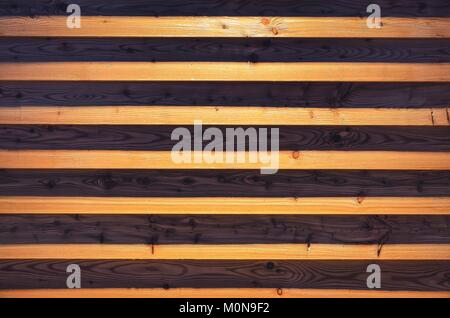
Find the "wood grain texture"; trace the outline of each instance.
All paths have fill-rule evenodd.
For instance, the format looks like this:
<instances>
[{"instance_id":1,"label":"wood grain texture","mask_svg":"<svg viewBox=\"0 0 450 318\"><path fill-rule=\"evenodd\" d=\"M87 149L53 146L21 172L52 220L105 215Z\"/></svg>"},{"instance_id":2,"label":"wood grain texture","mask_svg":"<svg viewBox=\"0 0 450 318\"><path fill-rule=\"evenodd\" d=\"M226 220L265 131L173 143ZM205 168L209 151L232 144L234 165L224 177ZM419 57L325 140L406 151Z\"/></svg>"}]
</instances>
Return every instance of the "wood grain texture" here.
<instances>
[{"instance_id":1,"label":"wood grain texture","mask_svg":"<svg viewBox=\"0 0 450 318\"><path fill-rule=\"evenodd\" d=\"M255 261L197 261L193 260L173 261L103 260L99 261L76 259L66 260L12 260L0 261L0 290L9 289L67 289L66 284L67 274L66 269L69 264L78 264L81 269L81 287L87 289L112 288L161 288L169 293L171 289L184 288L231 288L238 294L237 288L267 288L280 289L277 294L283 294L284 288L358 290L367 290L366 281L368 274L366 270L371 261L273 261L269 260ZM381 291L423 291L448 292L450 284L447 278L450 273L450 262L440 261L380 261L380 266L384 277Z\"/></svg>"},{"instance_id":2,"label":"wood grain texture","mask_svg":"<svg viewBox=\"0 0 450 318\"><path fill-rule=\"evenodd\" d=\"M215 61L238 62L377 62L421 63L434 62L440 63L450 62L450 44L448 40L440 39L332 39L309 39L278 38L270 39L248 38L239 39L233 38L138 38L134 39L122 38L0 38L0 62L28 62L73 61L150 61L154 62L175 61Z\"/></svg>"},{"instance_id":3,"label":"wood grain texture","mask_svg":"<svg viewBox=\"0 0 450 318\"><path fill-rule=\"evenodd\" d=\"M6 107L0 108L0 124L46 124L53 125L57 124L118 125L192 125L198 121L206 125L271 125L275 122L279 125L362 125L372 126L389 125L412 126L450 126L450 108L422 109L411 109L343 108L334 108L330 109L318 108L266 107L199 106L133 106L63 107L45 106L43 107Z\"/></svg>"},{"instance_id":4,"label":"wood grain texture","mask_svg":"<svg viewBox=\"0 0 450 318\"><path fill-rule=\"evenodd\" d=\"M450 82L450 63L378 63L356 62L300 62L294 63L275 62L267 63L223 62L91 62L25 62L9 63L1 62L0 67L1 71L0 76L0 81L218 81L264 81L295 82L295 81L356 82Z\"/></svg>"},{"instance_id":5,"label":"wood grain texture","mask_svg":"<svg viewBox=\"0 0 450 318\"><path fill-rule=\"evenodd\" d=\"M387 245L375 244L299 244L223 244L219 245L197 244L158 245L154 244L65 244L63 249L60 244L0 244L0 260L18 259L94 259L98 260L107 259L121 259L184 260L259 260L263 259L280 260L450 260L450 244L391 244Z\"/></svg>"},{"instance_id":6,"label":"wood grain texture","mask_svg":"<svg viewBox=\"0 0 450 318\"><path fill-rule=\"evenodd\" d=\"M383 16L381 28L368 28L367 23L367 17L231 17L224 16L208 17L171 17L108 16L100 17L83 15L81 28L67 28L67 17L62 16L18 17L0 17L0 36L6 37L131 37L271 37L344 38L450 38L450 18L412 18L390 17Z\"/></svg>"},{"instance_id":7,"label":"wood grain texture","mask_svg":"<svg viewBox=\"0 0 450 318\"><path fill-rule=\"evenodd\" d=\"M245 288L234 289L228 288L181 288L165 289L161 288L149 289L124 289L118 288L96 289L87 289L41 289L19 290L0 290L0 297L5 298L110 298L217 298L242 298L246 299L259 298L450 298L450 292L393 291L365 290L295 289L291 289Z\"/></svg>"},{"instance_id":8,"label":"wood grain texture","mask_svg":"<svg viewBox=\"0 0 450 318\"><path fill-rule=\"evenodd\" d=\"M447 107L450 103L450 83L345 83L327 82L297 83L241 82L237 83L229 82L214 83L202 82L99 82L92 83L82 82L0 82L0 106L93 106L119 106L123 105L138 106L158 105L193 106L199 105L218 106L283 106L287 107L362 108L368 107L407 108L438 108Z\"/></svg>"},{"instance_id":9,"label":"wood grain texture","mask_svg":"<svg viewBox=\"0 0 450 318\"><path fill-rule=\"evenodd\" d=\"M416 152L382 151L284 151L270 153L272 161L268 164L259 162L259 156L257 151L213 152L191 151L189 160L178 163L172 159L172 151L77 150L0 150L0 168L7 169L157 169L303 169L384 170L450 170L450 152ZM195 162L196 155L201 158L203 162ZM215 162L216 158L223 158L223 162ZM252 162L251 158L256 156L257 160Z\"/></svg>"},{"instance_id":10,"label":"wood grain texture","mask_svg":"<svg viewBox=\"0 0 450 318\"><path fill-rule=\"evenodd\" d=\"M47 149L112 150L171 150L178 141L170 139L172 131L181 126L159 125L44 125L0 125L0 149L21 150L30 149L43 150ZM300 149L307 150L393 150L416 151L450 151L450 127L435 127L412 126L407 127L389 126L370 127L366 126L272 126L279 129L279 149L284 150ZM251 127L256 129L267 128L269 139L271 135L270 127L246 126L216 126L226 137L226 128L235 128L240 127L246 130ZM184 126L190 133L194 135L193 126ZM228 141L225 147L236 149L237 143L232 146ZM203 131L212 126L203 125ZM203 141L204 147L210 141ZM248 150L248 143L246 139L245 144ZM4 110L0 108L0 115Z\"/></svg>"},{"instance_id":11,"label":"wood grain texture","mask_svg":"<svg viewBox=\"0 0 450 318\"><path fill-rule=\"evenodd\" d=\"M237 244L266 243L277 244L282 243L369 244L450 244L450 216L426 215L413 216L409 215L396 216L392 215L377 216L373 215L364 216L300 215L296 216L284 215L239 215L238 217L230 215L85 215L59 215L1 214L0 219L0 244L85 244L89 243L122 244Z\"/></svg>"},{"instance_id":12,"label":"wood grain texture","mask_svg":"<svg viewBox=\"0 0 450 318\"><path fill-rule=\"evenodd\" d=\"M382 28L367 28L367 0L282 1L256 0L196 0L188 5L180 0L77 0L82 8L82 29L66 27L66 0L5 1L0 6L0 297L72 296L205 297L450 297L450 74L450 3L446 0L381 0ZM281 126L280 172L274 175L260 175L264 163L175 164L172 157L171 125L191 125L197 119L208 125ZM367 264L381 264L383 276L382 290L367 291ZM82 291L67 291L67 266L74 263L82 265Z\"/></svg>"},{"instance_id":13,"label":"wood grain texture","mask_svg":"<svg viewBox=\"0 0 450 318\"><path fill-rule=\"evenodd\" d=\"M0 213L9 214L146 214L303 214L338 214L342 215L365 214L403 214L410 215L439 214L446 215L450 214L450 198L446 197L416 198L392 197L327 197L295 198L259 198L229 197L189 198L139 198L109 197L105 198L93 197L30 197L22 196L18 197L2 196L0 200Z\"/></svg>"},{"instance_id":14,"label":"wood grain texture","mask_svg":"<svg viewBox=\"0 0 450 318\"><path fill-rule=\"evenodd\" d=\"M286 0L275 4L269 0L248 0L244 2L240 0L228 0L224 2L220 0L198 0L188 3L182 0L151 0L129 0L125 1L117 0L76 0L82 6L84 15L91 15L112 16L116 15L131 16L215 16L219 15L232 16L262 16L266 15L277 16L325 16L329 17L344 16L363 17L368 15L366 8L372 2L365 0L323 0L319 3L314 0ZM385 0L378 0L378 4L383 8L383 15L388 16L411 17L450 17L450 6L447 0L429 0L422 2L415 0L403 0L399 1ZM0 5L0 16L30 16L67 15L66 11L67 3L61 0L41 0L35 1L35 5L30 5L29 0L5 0Z\"/></svg>"},{"instance_id":15,"label":"wood grain texture","mask_svg":"<svg viewBox=\"0 0 450 318\"><path fill-rule=\"evenodd\" d=\"M311 170L281 170L272 175L262 175L259 170L109 170L0 170L0 196L46 196L111 197L298 197L443 197L450 197L450 171L403 171Z\"/></svg>"}]
</instances>

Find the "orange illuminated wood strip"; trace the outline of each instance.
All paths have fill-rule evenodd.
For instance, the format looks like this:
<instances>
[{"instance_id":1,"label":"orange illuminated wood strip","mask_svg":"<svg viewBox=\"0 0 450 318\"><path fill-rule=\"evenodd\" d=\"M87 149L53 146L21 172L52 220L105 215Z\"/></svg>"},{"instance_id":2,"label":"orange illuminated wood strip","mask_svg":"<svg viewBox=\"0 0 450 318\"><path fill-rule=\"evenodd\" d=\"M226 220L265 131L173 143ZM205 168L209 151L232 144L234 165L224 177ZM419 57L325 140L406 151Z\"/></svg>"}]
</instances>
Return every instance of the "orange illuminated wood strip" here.
<instances>
[{"instance_id":1,"label":"orange illuminated wood strip","mask_svg":"<svg viewBox=\"0 0 450 318\"><path fill-rule=\"evenodd\" d=\"M123 168L132 169L284 169L351 169L390 170L450 170L450 152L412 152L390 151L283 151L270 153L271 161L261 162L261 152L250 151L246 152L200 152L193 151L190 155L186 152L168 151L134 151L112 150L0 150L0 168L9 169L117 169ZM174 160L182 160L178 155L186 155L183 162L177 162ZM194 162L197 155L201 162ZM214 162L222 158L222 162ZM240 158L243 162L239 162Z\"/></svg>"},{"instance_id":2,"label":"orange illuminated wood strip","mask_svg":"<svg viewBox=\"0 0 450 318\"><path fill-rule=\"evenodd\" d=\"M450 298L450 292L426 291L395 291L373 290L318 289L262 288L172 288L168 289L158 288L139 289L131 288L108 288L104 289L92 288L83 288L79 289L43 289L21 290L0 290L0 298L83 298L87 297L92 298L165 298L163 297L172 298Z\"/></svg>"},{"instance_id":3,"label":"orange illuminated wood strip","mask_svg":"<svg viewBox=\"0 0 450 318\"><path fill-rule=\"evenodd\" d=\"M244 107L222 106L218 107L204 106L102 106L62 107L43 106L39 107L0 107L0 124L47 124L102 125L193 125L195 121L200 121L205 125L311 125L388 125L411 126L450 126L450 110L446 108L426 109L427 108L418 109L360 108L320 108L264 107Z\"/></svg>"},{"instance_id":4,"label":"orange illuminated wood strip","mask_svg":"<svg viewBox=\"0 0 450 318\"><path fill-rule=\"evenodd\" d=\"M167 198L97 197L57 197L3 196L0 200L0 213L5 214L148 214L293 214L301 215L308 214L370 215L377 214L433 215L432 214L450 215L450 197L320 197L286 198L207 197L197 198L181 198L177 197Z\"/></svg>"},{"instance_id":5,"label":"orange illuminated wood strip","mask_svg":"<svg viewBox=\"0 0 450 318\"><path fill-rule=\"evenodd\" d=\"M450 82L450 63L375 63L357 62L351 63L345 62L296 62L292 63L278 62L252 63L236 62L98 62L21 62L17 63L0 63L0 80L5 81L293 81L374 82Z\"/></svg>"},{"instance_id":6,"label":"orange illuminated wood strip","mask_svg":"<svg viewBox=\"0 0 450 318\"><path fill-rule=\"evenodd\" d=\"M93 16L81 16L81 28L67 28L67 17L61 16L44 16L35 18L10 16L0 18L0 36L15 36L72 37L304 37L327 38L335 37L342 38L450 38L450 18L413 18L381 17L382 26L378 28L368 28L367 23L367 17L221 17L192 17L188 16L170 17L105 16L101 17Z\"/></svg>"},{"instance_id":7,"label":"orange illuminated wood strip","mask_svg":"<svg viewBox=\"0 0 450 318\"><path fill-rule=\"evenodd\" d=\"M387 244L383 245L373 244L306 244L297 243L293 244L182 244L162 245L140 244L6 244L0 245L0 259L154 259L227 260L263 260L267 259L276 260L450 260L450 244Z\"/></svg>"}]
</instances>

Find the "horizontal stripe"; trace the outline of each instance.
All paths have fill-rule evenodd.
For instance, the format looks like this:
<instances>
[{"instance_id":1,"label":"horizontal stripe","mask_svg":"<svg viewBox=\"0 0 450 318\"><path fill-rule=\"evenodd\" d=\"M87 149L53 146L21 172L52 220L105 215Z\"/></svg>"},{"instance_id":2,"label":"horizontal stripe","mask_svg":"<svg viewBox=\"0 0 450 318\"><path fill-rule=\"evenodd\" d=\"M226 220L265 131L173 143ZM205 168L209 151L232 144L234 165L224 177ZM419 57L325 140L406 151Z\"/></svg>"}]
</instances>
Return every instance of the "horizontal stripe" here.
<instances>
[{"instance_id":1,"label":"horizontal stripe","mask_svg":"<svg viewBox=\"0 0 450 318\"><path fill-rule=\"evenodd\" d=\"M188 3L182 0L173 0L169 2L164 0L154 0L150 2L141 0L77 0L77 4L81 5L84 15L90 15L111 16L115 15L132 16L172 16L176 15L187 16L214 16L218 15L235 16L258 16L270 14L274 16L350 16L363 17L368 15L367 10L368 1L363 0L323 0L319 2L312 0L307 1L285 0L275 5L272 0L246 0L244 4L239 0L228 0L224 2L220 0L198 0ZM450 6L446 0L428 0L423 3L416 0L403 0L394 4L390 0L378 0L377 4L381 7L383 16L392 16L411 17L418 16L443 17L450 16ZM0 16L32 16L67 15L66 6L54 2L40 1L38 5L30 5L29 0L14 0L12 5L7 2L0 6Z\"/></svg>"},{"instance_id":2,"label":"horizontal stripe","mask_svg":"<svg viewBox=\"0 0 450 318\"><path fill-rule=\"evenodd\" d=\"M271 137L271 128L279 128L279 150L286 150L300 149L305 150L386 150L419 151L450 151L450 127L398 126L315 126L215 126L225 137L227 128L235 129L240 128L258 131L262 128L267 129L268 137ZM170 139L172 132L181 126L159 125L22 125L0 125L0 149L17 150L128 150L171 150L178 141ZM246 150L249 146L248 140L241 140L233 144L227 139L225 149L238 150L237 145L245 145ZM194 127L190 126L183 126L194 136ZM212 126L202 125L203 132ZM202 142L204 148L210 141L206 140ZM0 118L3 111L0 107Z\"/></svg>"},{"instance_id":3,"label":"horizontal stripe","mask_svg":"<svg viewBox=\"0 0 450 318\"><path fill-rule=\"evenodd\" d=\"M14 260L0 261L0 290L9 289L67 289L66 282L68 275L66 269L71 264L77 264L81 270L81 288L91 289L108 288L161 288L168 290L175 288L249 288L253 287L283 289L287 288L357 290L368 290L366 279L371 273L367 273L367 268L374 261L233 261L187 260L183 261L113 260L84 260L71 259L67 260ZM381 272L381 289L393 291L449 291L450 284L446 278L450 273L450 261L378 261Z\"/></svg>"},{"instance_id":4,"label":"horizontal stripe","mask_svg":"<svg viewBox=\"0 0 450 318\"><path fill-rule=\"evenodd\" d=\"M160 244L225 244L282 243L369 244L403 244L450 243L450 216L428 215L390 215L380 216L370 215L366 216L354 215L349 216L333 215L262 215L198 215L92 215L63 215L0 214L0 244L65 244L70 243L143 244L149 243ZM424 208L424 214L428 213Z\"/></svg>"},{"instance_id":5,"label":"horizontal stripe","mask_svg":"<svg viewBox=\"0 0 450 318\"><path fill-rule=\"evenodd\" d=\"M162 259L172 260L176 259L203 260L259 260L263 259L282 260L410 260L450 260L450 244L391 244L387 245L373 244L362 245L358 244L268 244L230 244L212 245L190 244L171 245L109 244L65 244L63 249L60 244L14 244L10 245L2 244L0 248L0 259L112 259Z\"/></svg>"},{"instance_id":6,"label":"horizontal stripe","mask_svg":"<svg viewBox=\"0 0 450 318\"><path fill-rule=\"evenodd\" d=\"M109 125L113 124L156 125L192 125L196 121L200 121L206 125L271 125L275 124L280 125L379 125L428 126L450 126L450 112L449 108L441 109L359 109L342 109L338 108L328 109L319 108L257 107L238 107L224 106L220 107L202 106L119 106L83 107L50 107L8 107L0 108L0 124L70 124Z\"/></svg>"},{"instance_id":7,"label":"horizontal stripe","mask_svg":"<svg viewBox=\"0 0 450 318\"><path fill-rule=\"evenodd\" d=\"M288 63L277 62L269 63L217 62L196 62L192 63L184 62L89 62L24 62L20 63L0 63L1 72L0 81L258 81L281 81L285 82L294 81L331 81L346 82L350 81L371 82L450 82L450 63L364 63L360 62L350 63L329 62L319 63L310 62Z\"/></svg>"},{"instance_id":8,"label":"horizontal stripe","mask_svg":"<svg viewBox=\"0 0 450 318\"><path fill-rule=\"evenodd\" d=\"M78 214L82 213L103 214L410 214L450 214L450 198L446 197L438 198L370 197L352 197L270 198L219 197L201 198L122 198L112 197L108 198L88 197L11 197L5 196L0 198L0 213L10 214L15 213L40 213L44 214L53 213L58 214L71 213Z\"/></svg>"},{"instance_id":9,"label":"horizontal stripe","mask_svg":"<svg viewBox=\"0 0 450 318\"><path fill-rule=\"evenodd\" d=\"M314 289L273 289L251 288L243 289L209 288L196 289L190 288L178 288L166 290L162 288L148 289L115 289L52 289L20 290L0 290L0 297L5 298L80 298L88 297L93 298L163 298L167 297L172 298L450 298L450 292L431 292L409 291L390 291L368 290L330 290L324 289L320 290Z\"/></svg>"},{"instance_id":10,"label":"horizontal stripe","mask_svg":"<svg viewBox=\"0 0 450 318\"><path fill-rule=\"evenodd\" d=\"M305 37L328 38L332 37L349 38L450 38L450 18L396 18L383 16L381 28L368 28L367 23L367 18L353 17L202 17L123 17L116 16L101 17L83 15L81 28L67 28L67 17L52 16L31 18L25 17L0 17L0 36L83 37Z\"/></svg>"},{"instance_id":11,"label":"horizontal stripe","mask_svg":"<svg viewBox=\"0 0 450 318\"><path fill-rule=\"evenodd\" d=\"M75 81L73 82L0 82L0 107L23 106L115 106L166 105L189 106L201 105L216 106L281 106L288 107L363 108L367 107L374 108L437 108L448 107L450 100L448 92L450 88L450 83L347 83L325 82L300 83L282 82L222 82L218 85L212 82L97 82L89 84Z\"/></svg>"},{"instance_id":12,"label":"horizontal stripe","mask_svg":"<svg viewBox=\"0 0 450 318\"><path fill-rule=\"evenodd\" d=\"M139 38L135 39L123 38L0 38L0 62L16 62L25 61L29 62L82 61L150 61L154 62L175 61L268 62L396 62L403 63L450 62L450 44L448 40L440 39L374 39L370 41L366 39L316 39L276 38L272 39L250 38Z\"/></svg>"},{"instance_id":13,"label":"horizontal stripe","mask_svg":"<svg viewBox=\"0 0 450 318\"><path fill-rule=\"evenodd\" d=\"M4 170L0 171L0 196L17 196L122 197L298 197L424 197L450 197L450 171L411 171L397 170L391 171L379 170L281 170L272 175L262 175L259 170L93 170Z\"/></svg>"},{"instance_id":14,"label":"horizontal stripe","mask_svg":"<svg viewBox=\"0 0 450 318\"><path fill-rule=\"evenodd\" d=\"M259 152L227 152L233 158L232 162L225 162L226 152L192 152L190 162L177 163L172 160L172 151L135 151L101 150L0 150L0 168L9 169L111 169L119 168L136 169L258 169L266 168L287 169L341 169L394 170L450 170L450 152L411 152L377 151L278 151L278 164L272 156L273 165L250 161L250 157L254 155L259 158ZM213 162L217 155L224 158L224 162L208 163ZM198 163L194 162L194 157L203 155L202 162ZM243 163L236 162L241 154L245 159Z\"/></svg>"}]
</instances>

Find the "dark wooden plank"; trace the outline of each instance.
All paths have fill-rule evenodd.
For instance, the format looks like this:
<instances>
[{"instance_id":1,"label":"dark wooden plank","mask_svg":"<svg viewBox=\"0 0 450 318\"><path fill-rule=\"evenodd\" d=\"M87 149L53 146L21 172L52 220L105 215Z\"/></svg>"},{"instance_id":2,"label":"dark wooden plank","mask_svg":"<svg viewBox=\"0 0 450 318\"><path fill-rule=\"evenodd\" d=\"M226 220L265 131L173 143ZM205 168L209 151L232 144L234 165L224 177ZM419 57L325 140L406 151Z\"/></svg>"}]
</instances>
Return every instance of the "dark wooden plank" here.
<instances>
[{"instance_id":1,"label":"dark wooden plank","mask_svg":"<svg viewBox=\"0 0 450 318\"><path fill-rule=\"evenodd\" d=\"M0 62L25 61L185 61L274 62L296 62L300 61L311 62L412 62L416 63L431 62L450 62L450 41L445 39L429 40L381 39L271 39L249 38L238 39L228 38L154 38L131 39L117 38L74 39L70 38L17 38L7 39L0 39Z\"/></svg>"},{"instance_id":2,"label":"dark wooden plank","mask_svg":"<svg viewBox=\"0 0 450 318\"><path fill-rule=\"evenodd\" d=\"M179 126L132 126L122 125L118 126L74 125L47 125L0 125L0 149L80 149L89 150L93 149L112 150L171 150L178 141L171 140L171 132ZM363 126L282 126L278 128L280 133L279 144L280 150L394 150L417 151L450 151L450 127L417 127L381 126L377 127ZM192 126L186 126L191 132L191 136L195 135ZM226 135L226 128L221 127L222 133ZM205 131L210 126L202 126ZM204 147L209 141L203 141ZM239 126L247 130L246 126ZM248 150L248 139L246 145ZM270 127L268 131L270 137Z\"/></svg>"},{"instance_id":3,"label":"dark wooden plank","mask_svg":"<svg viewBox=\"0 0 450 318\"><path fill-rule=\"evenodd\" d=\"M291 83L211 83L201 82L191 83L169 82L165 83L151 82L142 83L132 82L109 83L101 82L88 83L84 82L65 83L61 82L26 82L20 83L0 82L0 107L11 106L86 106L97 105L101 106L130 105L163 105L188 106L192 105L233 106L278 106L301 107L353 107L357 108L372 107L390 107L407 108L430 107L447 107L450 103L450 83Z\"/></svg>"},{"instance_id":4,"label":"dark wooden plank","mask_svg":"<svg viewBox=\"0 0 450 318\"><path fill-rule=\"evenodd\" d=\"M259 170L110 170L0 170L0 196L41 196L138 197L301 197L345 197L349 196L428 197L450 196L450 171L375 171L281 170L275 175L261 175Z\"/></svg>"},{"instance_id":5,"label":"dark wooden plank","mask_svg":"<svg viewBox=\"0 0 450 318\"><path fill-rule=\"evenodd\" d=\"M243 288L247 287L260 288L299 288L367 290L366 280L369 275L366 271L370 261L272 261L268 260L254 261L195 261L191 260L175 261L89 260L8 260L0 262L0 289L66 288L67 268L69 264L78 264L81 269L81 288L178 288L182 287L211 288ZM381 272L381 290L449 291L450 262L440 261L379 261Z\"/></svg>"},{"instance_id":6,"label":"dark wooden plank","mask_svg":"<svg viewBox=\"0 0 450 318\"><path fill-rule=\"evenodd\" d=\"M74 243L139 244L243 244L259 243L276 244L282 243L369 244L425 244L434 243L441 244L450 243L450 216L396 216L392 215L378 216L333 216L325 215L321 216L263 215L242 215L238 217L230 215L25 215L4 215L0 216L0 244L65 244Z\"/></svg>"},{"instance_id":7,"label":"dark wooden plank","mask_svg":"<svg viewBox=\"0 0 450 318\"><path fill-rule=\"evenodd\" d=\"M287 0L279 2L267 0L229 0L225 1L219 0L199 0L187 2L182 0L78 0L73 2L79 4L84 15L99 15L112 16L116 15L131 16L263 16L367 16L366 7L374 1L364 0L323 0L319 2L315 0ZM445 17L450 16L450 6L447 0L429 0L425 1L409 0L379 0L375 2L381 7L383 16L417 17L428 16ZM0 16L17 15L21 16L52 15L66 15L67 2L62 0L36 0L31 3L27 0L7 0L0 3Z\"/></svg>"}]
</instances>

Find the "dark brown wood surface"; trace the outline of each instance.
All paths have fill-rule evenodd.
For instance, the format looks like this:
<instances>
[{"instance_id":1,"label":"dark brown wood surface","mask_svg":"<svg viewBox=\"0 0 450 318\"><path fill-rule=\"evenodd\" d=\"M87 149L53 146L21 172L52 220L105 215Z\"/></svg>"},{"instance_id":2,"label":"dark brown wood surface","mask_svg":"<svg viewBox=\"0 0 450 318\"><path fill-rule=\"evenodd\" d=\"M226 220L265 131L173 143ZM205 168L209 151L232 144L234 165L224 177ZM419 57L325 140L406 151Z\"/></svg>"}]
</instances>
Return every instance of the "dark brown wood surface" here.
<instances>
[{"instance_id":1,"label":"dark brown wood surface","mask_svg":"<svg viewBox=\"0 0 450 318\"><path fill-rule=\"evenodd\" d=\"M130 82L111 83L99 82L74 82L70 83L58 82L42 82L28 83L0 82L0 107L25 106L87 106L102 105L106 106L123 105L160 105L201 106L205 105L220 106L261 106L318 107L347 107L366 108L381 107L394 108L447 107L450 103L450 83L303 83L248 83L226 82L218 84L202 82L191 83L185 82L148 82L144 83Z\"/></svg>"},{"instance_id":2,"label":"dark brown wood surface","mask_svg":"<svg viewBox=\"0 0 450 318\"><path fill-rule=\"evenodd\" d=\"M89 15L160 16L264 16L357 16L363 17L368 16L366 7L374 1L366 0L323 0L319 2L315 0L287 0L280 2L269 0L199 0L188 2L181 0L108 0L78 0L74 3L81 5L83 15ZM428 16L445 17L450 16L450 3L445 0L428 0L424 1L410 0L377 0L377 4L383 9L383 16L415 17ZM17 15L34 17L41 15L66 15L66 8L68 4L63 0L34 0L30 6L30 0L3 1L0 5L0 16L8 15L12 16Z\"/></svg>"},{"instance_id":3,"label":"dark brown wood surface","mask_svg":"<svg viewBox=\"0 0 450 318\"><path fill-rule=\"evenodd\" d=\"M189 260L177 261L77 260L0 260L0 289L67 288L66 280L69 275L66 271L68 264L78 264L81 269L81 288L162 288L166 289L183 287L210 288L243 288L247 287L276 288L356 289L357 290L367 290L366 279L371 274L366 272L367 266L374 261L273 261L269 260L253 261L197 261ZM440 261L378 261L382 272L381 290L449 291L450 286L450 262Z\"/></svg>"},{"instance_id":4,"label":"dark brown wood surface","mask_svg":"<svg viewBox=\"0 0 450 318\"><path fill-rule=\"evenodd\" d=\"M25 215L0 215L0 244L58 244L81 243L135 244L222 244L267 243L271 244L288 243L367 244L427 244L431 243L442 244L450 244L450 216L332 216L248 215L235 216L231 215Z\"/></svg>"},{"instance_id":5,"label":"dark brown wood surface","mask_svg":"<svg viewBox=\"0 0 450 318\"><path fill-rule=\"evenodd\" d=\"M446 39L416 40L396 39L285 39L280 38L270 39L246 38L241 39L225 38L139 38L135 39L119 38L14 38L10 39L4 38L0 40L0 62L41 61L152 61L156 62L167 61L193 61L268 62L390 62L406 63L411 62L415 63L434 62L450 62L450 42Z\"/></svg>"},{"instance_id":6,"label":"dark brown wood surface","mask_svg":"<svg viewBox=\"0 0 450 318\"><path fill-rule=\"evenodd\" d=\"M172 126L92 125L0 125L0 149L94 149L117 150L171 150L178 140L171 141L171 132L179 126ZM279 126L279 150L392 150L415 151L450 151L450 126L432 127L408 126L409 127L393 126ZM226 137L226 128L249 127L245 126L228 126L220 128ZM193 126L186 126L190 130L193 137ZM256 129L262 128L258 126L251 126ZM270 137L270 126L267 133ZM210 127L205 125L204 130ZM208 141L202 142L205 146ZM245 149L249 149L247 144Z\"/></svg>"},{"instance_id":7,"label":"dark brown wood surface","mask_svg":"<svg viewBox=\"0 0 450 318\"><path fill-rule=\"evenodd\" d=\"M336 196L340 197L351 196L404 196L408 197L425 196L433 197L450 195L450 171L360 171L350 170L346 171L320 170L281 170L273 175L261 175L259 170L0 170L0 195L57 196L112 196L135 197L200 197L204 196L217 197L232 197L236 196L253 197L319 197Z\"/></svg>"},{"instance_id":8,"label":"dark brown wood surface","mask_svg":"<svg viewBox=\"0 0 450 318\"><path fill-rule=\"evenodd\" d=\"M259 170L92 170L28 170L0 170L0 195L53 196L113 196L136 197L227 197L305 197L386 196L425 197L450 196L450 171L374 171L292 170L281 170L273 175L261 175Z\"/></svg>"}]
</instances>

